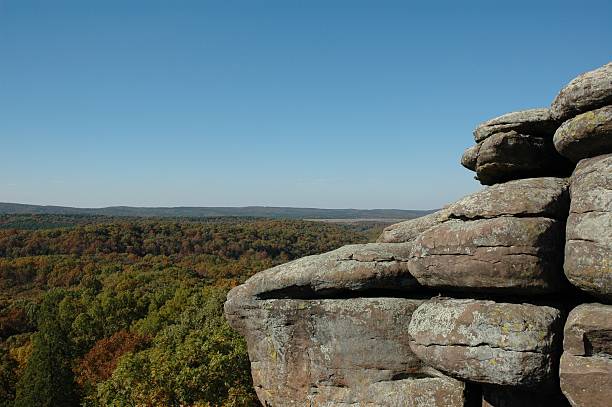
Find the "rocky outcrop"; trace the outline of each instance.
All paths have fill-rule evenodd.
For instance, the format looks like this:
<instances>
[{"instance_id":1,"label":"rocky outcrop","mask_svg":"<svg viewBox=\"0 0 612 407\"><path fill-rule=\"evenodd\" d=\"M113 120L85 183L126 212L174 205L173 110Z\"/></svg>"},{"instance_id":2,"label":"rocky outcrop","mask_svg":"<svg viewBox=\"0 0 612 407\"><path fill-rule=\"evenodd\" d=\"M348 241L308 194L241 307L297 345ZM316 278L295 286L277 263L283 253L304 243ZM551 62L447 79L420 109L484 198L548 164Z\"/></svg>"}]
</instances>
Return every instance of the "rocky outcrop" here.
<instances>
[{"instance_id":1,"label":"rocky outcrop","mask_svg":"<svg viewBox=\"0 0 612 407\"><path fill-rule=\"evenodd\" d=\"M242 288L252 297L290 297L307 298L342 292L361 291L373 289L409 290L418 284L408 270L408 260L412 247L411 243L387 244L370 243L361 245L349 245L327 253L305 257L264 271L252 277Z\"/></svg>"},{"instance_id":2,"label":"rocky outcrop","mask_svg":"<svg viewBox=\"0 0 612 407\"><path fill-rule=\"evenodd\" d=\"M562 263L559 254L563 246L563 224L549 218L524 218L500 217L466 222L458 220L446 222L421 234L414 243L410 268L412 275L424 286L437 287L452 291L498 292L502 293L533 294L557 291L562 283Z\"/></svg>"},{"instance_id":3,"label":"rocky outcrop","mask_svg":"<svg viewBox=\"0 0 612 407\"><path fill-rule=\"evenodd\" d=\"M385 228L376 242L383 243L401 243L414 241L418 235L436 225L448 220L448 211L444 209L425 216L398 223Z\"/></svg>"},{"instance_id":4,"label":"rocky outcrop","mask_svg":"<svg viewBox=\"0 0 612 407\"><path fill-rule=\"evenodd\" d=\"M477 173L476 177L482 184L489 185L527 177L556 176L567 176L571 171L571 164L556 151L553 144L553 135L561 122L552 119L548 109L532 109L528 110L509 113L480 124L474 131L474 138L477 144L467 149L461 159L461 165Z\"/></svg>"},{"instance_id":5,"label":"rocky outcrop","mask_svg":"<svg viewBox=\"0 0 612 407\"><path fill-rule=\"evenodd\" d=\"M569 315L564 329L564 352L561 359L560 374L561 389L573 406L605 407L610 405L612 398L612 306L599 304L583 304L574 309Z\"/></svg>"},{"instance_id":6,"label":"rocky outcrop","mask_svg":"<svg viewBox=\"0 0 612 407\"><path fill-rule=\"evenodd\" d=\"M474 140L478 143L495 134L511 131L515 131L519 133L547 137L555 131L559 124L557 120L552 119L549 108L538 108L521 111L508 113L481 123L474 131Z\"/></svg>"},{"instance_id":7,"label":"rocky outcrop","mask_svg":"<svg viewBox=\"0 0 612 407\"><path fill-rule=\"evenodd\" d=\"M577 77L561 90L554 100L551 105L551 116L557 120L566 120L581 113L608 105L612 105L612 62L599 68L582 74Z\"/></svg>"},{"instance_id":8,"label":"rocky outcrop","mask_svg":"<svg viewBox=\"0 0 612 407\"><path fill-rule=\"evenodd\" d=\"M612 153L612 105L581 114L563 123L556 131L554 137L554 144L559 153L575 162L585 158L607 153Z\"/></svg>"},{"instance_id":9,"label":"rocky outcrop","mask_svg":"<svg viewBox=\"0 0 612 407\"><path fill-rule=\"evenodd\" d=\"M563 178L528 178L509 182L488 187L465 197L447 207L447 218L451 218L468 220L493 218L503 216L526 217L543 217L560 220L564 220L567 216L569 208L568 180Z\"/></svg>"},{"instance_id":10,"label":"rocky outcrop","mask_svg":"<svg viewBox=\"0 0 612 407\"><path fill-rule=\"evenodd\" d=\"M555 150L552 139L553 133L544 136L521 133L513 130L493 134L479 143L475 149L468 149L461 160L467 168L476 171L476 177L483 185L490 185L511 180L529 177L552 176L567 176L571 171L571 164Z\"/></svg>"},{"instance_id":11,"label":"rocky outcrop","mask_svg":"<svg viewBox=\"0 0 612 407\"><path fill-rule=\"evenodd\" d=\"M605 301L612 302L612 154L608 154L580 161L571 179L571 200L570 213L567 223L567 240L565 248L565 273L570 282L581 289Z\"/></svg>"},{"instance_id":12,"label":"rocky outcrop","mask_svg":"<svg viewBox=\"0 0 612 407\"><path fill-rule=\"evenodd\" d=\"M533 386L552 381L555 374L555 354L559 347L561 337L558 326L562 325L562 313L556 308L526 304L512 304L468 299L464 300L437 298L424 303L414 311L408 330L410 337L410 347L417 356L428 364L456 378L483 383L518 386Z\"/></svg>"},{"instance_id":13,"label":"rocky outcrop","mask_svg":"<svg viewBox=\"0 0 612 407\"><path fill-rule=\"evenodd\" d=\"M427 216L386 227L375 244L351 245L323 254L302 258L259 273L229 292L224 311L229 323L246 337L256 392L265 406L355 407L360 406L483 406L498 407L549 406L605 406L612 398L612 305L589 304L597 301L612 304L612 155L610 149L610 106L612 102L612 63L578 77L559 93L550 110L543 108L510 113L480 124L473 133L476 143L464 153L461 163L476 173L477 180L489 186Z\"/></svg>"},{"instance_id":14,"label":"rocky outcrop","mask_svg":"<svg viewBox=\"0 0 612 407\"><path fill-rule=\"evenodd\" d=\"M569 202L566 180L555 178L537 178L510 182L493 186L466 197L447 208L449 220L422 232L413 243L409 271L423 286L441 288L450 291L463 291L468 290L481 292L529 294L558 291L564 284L560 254L563 250L563 237L564 223L558 220L566 218Z\"/></svg>"},{"instance_id":15,"label":"rocky outcrop","mask_svg":"<svg viewBox=\"0 0 612 407\"><path fill-rule=\"evenodd\" d=\"M232 326L246 336L252 367L252 373L256 391L263 404L272 406L311 405L339 406L366 405L392 405L393 396L397 401L414 400L402 405L429 406L464 406L468 396L465 384L447 377L427 366L411 352L405 330L415 309L421 304L422 300L391 298L320 299L316 300L282 299L256 300L239 287L229 294L225 309L226 315Z\"/></svg>"}]
</instances>

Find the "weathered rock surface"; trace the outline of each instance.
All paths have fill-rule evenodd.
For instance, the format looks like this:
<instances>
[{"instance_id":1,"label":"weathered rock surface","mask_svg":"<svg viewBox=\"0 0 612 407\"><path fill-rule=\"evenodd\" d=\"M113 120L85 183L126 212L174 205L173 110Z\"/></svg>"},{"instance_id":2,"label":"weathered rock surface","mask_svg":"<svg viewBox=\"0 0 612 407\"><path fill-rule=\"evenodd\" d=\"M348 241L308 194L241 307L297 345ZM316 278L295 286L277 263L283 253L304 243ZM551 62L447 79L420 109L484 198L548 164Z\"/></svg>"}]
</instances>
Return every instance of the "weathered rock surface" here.
<instances>
[{"instance_id":1,"label":"weathered rock surface","mask_svg":"<svg viewBox=\"0 0 612 407\"><path fill-rule=\"evenodd\" d=\"M486 186L515 179L548 176L566 176L570 174L572 169L572 164L555 150L551 137L544 137L521 133L511 130L506 132L494 133L479 144L475 170L479 181Z\"/></svg>"},{"instance_id":2,"label":"weathered rock surface","mask_svg":"<svg viewBox=\"0 0 612 407\"><path fill-rule=\"evenodd\" d=\"M604 301L612 301L612 154L608 154L580 161L571 179L571 197L570 214L567 222L564 271L568 279L572 284L589 293L598 297Z\"/></svg>"},{"instance_id":3,"label":"weathered rock surface","mask_svg":"<svg viewBox=\"0 0 612 407\"><path fill-rule=\"evenodd\" d=\"M587 158L612 152L612 106L608 106L588 112L579 115L565 122L556 132L553 139L555 147L560 154L575 162Z\"/></svg>"},{"instance_id":4,"label":"weathered rock surface","mask_svg":"<svg viewBox=\"0 0 612 407\"><path fill-rule=\"evenodd\" d=\"M537 294L558 291L563 285L562 259L564 223L552 219L540 217L517 218L513 217L490 218L471 221L451 220L428 230L420 235L414 243L409 266L410 272L423 286L442 288L449 291L487 292L494 293Z\"/></svg>"},{"instance_id":5,"label":"weathered rock surface","mask_svg":"<svg viewBox=\"0 0 612 407\"><path fill-rule=\"evenodd\" d=\"M564 351L576 356L592 356L612 358L612 305L595 304L582 304L573 309L569 314L564 329Z\"/></svg>"},{"instance_id":6,"label":"weathered rock surface","mask_svg":"<svg viewBox=\"0 0 612 407\"><path fill-rule=\"evenodd\" d=\"M478 399L479 393L469 389L470 385L446 376L440 377L433 375L430 377L423 376L417 379L409 379L379 382L369 385L362 402L357 405L368 407L433 407L456 406L475 407L479 406Z\"/></svg>"},{"instance_id":7,"label":"weathered rock surface","mask_svg":"<svg viewBox=\"0 0 612 407\"><path fill-rule=\"evenodd\" d=\"M551 115L554 119L565 120L581 113L608 105L612 104L612 62L597 69L581 74L564 87L556 97L551 105Z\"/></svg>"},{"instance_id":8,"label":"weathered rock surface","mask_svg":"<svg viewBox=\"0 0 612 407\"><path fill-rule=\"evenodd\" d=\"M554 219L566 219L569 208L568 179L562 178L543 177L545 178L531 178L512 181L487 187L477 192L467 196L448 206L447 210L449 218L468 219L492 218L502 216L527 216L531 217L536 216L548 217Z\"/></svg>"},{"instance_id":9,"label":"weathered rock surface","mask_svg":"<svg viewBox=\"0 0 612 407\"><path fill-rule=\"evenodd\" d=\"M318 255L304 257L261 272L253 276L243 285L243 289L251 296L299 297L301 298L325 295L331 292L354 291L360 291L368 289L398 289L405 290L416 286L417 282L410 274L408 270L408 263L411 247L411 243L392 244L370 243L359 245L348 245L336 250Z\"/></svg>"},{"instance_id":10,"label":"weathered rock surface","mask_svg":"<svg viewBox=\"0 0 612 407\"><path fill-rule=\"evenodd\" d=\"M492 384L530 387L547 385L554 381L556 354L560 344L562 325L562 316L560 310L552 307L523 304L498 303L491 301L436 298L422 304L414 312L409 325L410 347L417 356L429 365L453 377L466 380Z\"/></svg>"},{"instance_id":11,"label":"weathered rock surface","mask_svg":"<svg viewBox=\"0 0 612 407\"><path fill-rule=\"evenodd\" d=\"M612 399L612 306L599 304L582 304L570 312L564 329L564 352L561 359L560 372L561 389L573 406L579 406L600 407L609 406Z\"/></svg>"},{"instance_id":12,"label":"weathered rock surface","mask_svg":"<svg viewBox=\"0 0 612 407\"><path fill-rule=\"evenodd\" d=\"M411 352L405 329L414 311L423 301L395 298L367 298L308 300L284 299L256 300L244 296L244 291L235 289L230 292L225 308L226 315L231 325L246 337L256 392L263 404L271 406L326 406L337 407L358 405L463 406L467 397L465 384L446 377L426 366ZM400 402L407 404L393 404L394 400Z\"/></svg>"},{"instance_id":13,"label":"weathered rock surface","mask_svg":"<svg viewBox=\"0 0 612 407\"><path fill-rule=\"evenodd\" d=\"M461 165L468 169L472 171L476 171L477 165L478 156L481 144L476 144L466 149L461 158Z\"/></svg>"},{"instance_id":14,"label":"weathered rock surface","mask_svg":"<svg viewBox=\"0 0 612 407\"><path fill-rule=\"evenodd\" d=\"M606 358L588 357L580 357L565 353L561 357L560 367L561 387L566 397L573 406L586 407L609 407L612 399L612 361Z\"/></svg>"},{"instance_id":15,"label":"weathered rock surface","mask_svg":"<svg viewBox=\"0 0 612 407\"><path fill-rule=\"evenodd\" d=\"M385 228L383 232L379 237L377 241L380 243L400 243L413 241L418 235L426 230L447 220L448 220L448 211L444 209L440 210L425 216L391 225Z\"/></svg>"},{"instance_id":16,"label":"weathered rock surface","mask_svg":"<svg viewBox=\"0 0 612 407\"><path fill-rule=\"evenodd\" d=\"M494 134L513 130L519 133L545 137L551 137L560 123L556 120L552 119L549 108L538 108L508 113L481 123L474 131L474 138L477 143L482 141Z\"/></svg>"},{"instance_id":17,"label":"weathered rock surface","mask_svg":"<svg viewBox=\"0 0 612 407\"><path fill-rule=\"evenodd\" d=\"M551 292L563 286L562 262L564 220L567 216L569 204L568 180L560 178L533 178L513 181L488 187L463 198L445 209L447 221L425 230L414 240L410 256L409 271L423 286L442 288L451 291L501 292L523 294Z\"/></svg>"}]
</instances>

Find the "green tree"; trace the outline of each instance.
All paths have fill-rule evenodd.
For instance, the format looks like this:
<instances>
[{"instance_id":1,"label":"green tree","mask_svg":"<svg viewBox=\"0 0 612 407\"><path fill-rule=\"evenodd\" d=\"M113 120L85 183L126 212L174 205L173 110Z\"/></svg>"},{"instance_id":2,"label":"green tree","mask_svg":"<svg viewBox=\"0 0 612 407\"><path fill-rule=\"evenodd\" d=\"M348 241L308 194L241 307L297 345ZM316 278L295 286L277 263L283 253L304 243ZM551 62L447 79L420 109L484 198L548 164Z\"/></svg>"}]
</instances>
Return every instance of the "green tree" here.
<instances>
[{"instance_id":1,"label":"green tree","mask_svg":"<svg viewBox=\"0 0 612 407\"><path fill-rule=\"evenodd\" d=\"M16 375L15 373L17 369L17 363L8 353L5 348L0 348L0 407L8 407L12 405L15 394Z\"/></svg>"},{"instance_id":2,"label":"green tree","mask_svg":"<svg viewBox=\"0 0 612 407\"><path fill-rule=\"evenodd\" d=\"M225 297L225 290L207 288L194 288L190 290L177 290L176 296L159 310L169 324L155 337L152 347L136 353L129 353L122 358L111 378L98 386L98 392L92 405L114 406L123 405L179 406L190 405L238 406L242 407L258 405L252 388L248 357L244 340L231 330L222 316L222 304ZM148 325L145 320L141 327L147 330ZM154 324L159 321L156 315Z\"/></svg>"},{"instance_id":3,"label":"green tree","mask_svg":"<svg viewBox=\"0 0 612 407\"><path fill-rule=\"evenodd\" d=\"M65 317L60 315L61 302L66 298L66 292L59 290L54 290L47 293L44 297L37 317L39 330L33 337L33 350L24 372L17 385L14 407L54 407L73 406L79 403L75 389L73 375L71 368L72 349L70 341L70 324Z\"/></svg>"}]
</instances>

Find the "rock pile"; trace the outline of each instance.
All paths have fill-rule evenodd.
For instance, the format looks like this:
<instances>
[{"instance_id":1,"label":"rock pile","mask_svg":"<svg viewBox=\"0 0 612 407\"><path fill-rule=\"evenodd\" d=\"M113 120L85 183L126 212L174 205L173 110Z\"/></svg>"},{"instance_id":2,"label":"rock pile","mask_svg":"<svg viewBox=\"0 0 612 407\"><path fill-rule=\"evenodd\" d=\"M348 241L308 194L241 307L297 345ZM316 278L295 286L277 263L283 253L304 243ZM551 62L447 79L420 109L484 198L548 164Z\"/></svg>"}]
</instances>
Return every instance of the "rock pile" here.
<instances>
[{"instance_id":1,"label":"rock pile","mask_svg":"<svg viewBox=\"0 0 612 407\"><path fill-rule=\"evenodd\" d=\"M465 152L461 161L487 187L432 214L387 227L376 243L346 246L328 253L306 257L259 273L230 292L224 310L231 325L246 337L256 391L264 406L326 406L330 407L383 406L484 406L499 407L530 406L609 406L612 399L612 63L573 79L554 100L550 109L534 109L506 114L479 125L474 132L476 144Z\"/></svg>"}]
</instances>

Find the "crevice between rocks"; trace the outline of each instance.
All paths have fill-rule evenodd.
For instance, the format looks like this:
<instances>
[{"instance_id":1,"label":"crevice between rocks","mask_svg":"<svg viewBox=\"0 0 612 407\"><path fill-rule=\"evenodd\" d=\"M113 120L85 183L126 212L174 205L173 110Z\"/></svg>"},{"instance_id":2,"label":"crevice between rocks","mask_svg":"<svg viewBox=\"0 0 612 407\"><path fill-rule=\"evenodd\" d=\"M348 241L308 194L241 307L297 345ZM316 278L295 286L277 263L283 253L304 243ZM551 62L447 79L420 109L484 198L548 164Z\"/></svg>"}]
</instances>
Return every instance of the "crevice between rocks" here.
<instances>
[{"instance_id":1,"label":"crevice between rocks","mask_svg":"<svg viewBox=\"0 0 612 407\"><path fill-rule=\"evenodd\" d=\"M536 355L542 355L544 356L559 353L557 348L552 349L548 352L540 352L536 351L522 350L512 349L501 346L496 346L491 344L485 343L480 343L472 345L464 344L453 343L445 344L439 344L435 343L425 344L419 343L415 341L415 344L426 348L433 347L448 347L471 348L482 348L497 349L506 352L522 353L526 353ZM491 358L481 359L484 360L488 360Z\"/></svg>"},{"instance_id":2,"label":"crevice between rocks","mask_svg":"<svg viewBox=\"0 0 612 407\"><path fill-rule=\"evenodd\" d=\"M368 299L389 298L420 300L426 300L437 298L487 300L498 302L516 304L528 303L534 305L556 307L563 310L569 310L581 303L594 301L586 294L575 290L552 293L538 293L535 297L533 291L526 294L519 294L508 292L502 292L494 293L472 289L468 292L450 290L446 288L439 289L423 287L417 284L414 288L367 288L359 290L343 289L330 289L316 290L309 286L292 286L259 294L254 297L255 300L344 300L364 298Z\"/></svg>"}]
</instances>

